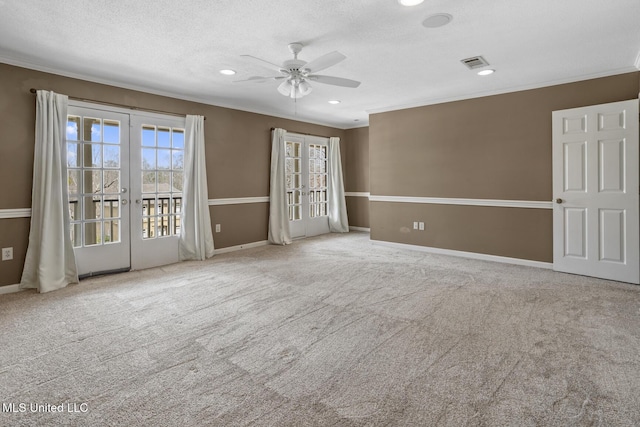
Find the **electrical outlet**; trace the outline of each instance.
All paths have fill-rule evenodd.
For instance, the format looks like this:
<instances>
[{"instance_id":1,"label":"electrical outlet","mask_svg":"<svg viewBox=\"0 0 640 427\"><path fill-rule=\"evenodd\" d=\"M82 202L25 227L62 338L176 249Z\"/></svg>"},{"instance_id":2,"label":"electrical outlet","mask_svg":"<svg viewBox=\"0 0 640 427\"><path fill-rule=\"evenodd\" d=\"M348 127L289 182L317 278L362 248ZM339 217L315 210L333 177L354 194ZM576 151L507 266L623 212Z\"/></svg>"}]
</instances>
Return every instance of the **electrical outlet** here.
<instances>
[{"instance_id":1,"label":"electrical outlet","mask_svg":"<svg viewBox=\"0 0 640 427\"><path fill-rule=\"evenodd\" d=\"M424 231L425 229L425 227L424 222L419 222L419 229L420 231Z\"/></svg>"},{"instance_id":2,"label":"electrical outlet","mask_svg":"<svg viewBox=\"0 0 640 427\"><path fill-rule=\"evenodd\" d=\"M2 261L12 260L13 258L13 247L10 247L6 248L2 248Z\"/></svg>"},{"instance_id":3,"label":"electrical outlet","mask_svg":"<svg viewBox=\"0 0 640 427\"><path fill-rule=\"evenodd\" d=\"M413 229L416 230L418 229L418 223L419 222L415 221L413 223Z\"/></svg>"},{"instance_id":4,"label":"electrical outlet","mask_svg":"<svg viewBox=\"0 0 640 427\"><path fill-rule=\"evenodd\" d=\"M217 233L221 232L221 224L215 224L215 232Z\"/></svg>"}]
</instances>

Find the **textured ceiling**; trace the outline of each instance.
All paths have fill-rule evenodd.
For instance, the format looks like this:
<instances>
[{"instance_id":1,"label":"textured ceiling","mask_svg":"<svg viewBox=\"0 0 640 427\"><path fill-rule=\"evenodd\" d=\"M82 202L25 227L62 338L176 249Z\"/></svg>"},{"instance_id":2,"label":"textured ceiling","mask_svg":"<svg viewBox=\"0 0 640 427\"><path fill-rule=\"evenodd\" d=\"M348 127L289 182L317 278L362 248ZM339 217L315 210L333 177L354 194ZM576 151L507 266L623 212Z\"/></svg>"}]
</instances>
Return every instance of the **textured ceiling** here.
<instances>
[{"instance_id":1,"label":"textured ceiling","mask_svg":"<svg viewBox=\"0 0 640 427\"><path fill-rule=\"evenodd\" d=\"M416 7L403 7L395 0L180 0L138 0L134 2L94 0L0 0L0 62L201 102L344 128L365 126L371 113L542 86L638 70L640 66L640 0L486 0L482 1L428 0ZM313 83L313 92L296 102L276 92L277 82L239 84L232 81L273 74L240 56L249 54L277 64L292 57L286 46L293 41L305 44L299 58L308 61L337 49L348 59L320 73L362 81L356 90ZM482 54L497 72L489 77L479 77L460 63L461 59ZM439 28L425 28L421 21L435 13L448 13L454 17L449 25ZM238 74L229 77L217 73L222 68L233 68ZM334 98L342 101L338 106L327 103Z\"/></svg>"}]
</instances>

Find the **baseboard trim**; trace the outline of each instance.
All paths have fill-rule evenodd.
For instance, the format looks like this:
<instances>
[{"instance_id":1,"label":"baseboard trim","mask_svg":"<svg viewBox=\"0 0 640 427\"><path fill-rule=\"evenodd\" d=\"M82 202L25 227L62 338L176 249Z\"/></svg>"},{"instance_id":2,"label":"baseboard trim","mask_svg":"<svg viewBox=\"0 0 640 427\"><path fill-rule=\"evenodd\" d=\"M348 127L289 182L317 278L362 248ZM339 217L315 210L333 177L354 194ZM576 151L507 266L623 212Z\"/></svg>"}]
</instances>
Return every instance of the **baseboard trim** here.
<instances>
[{"instance_id":1,"label":"baseboard trim","mask_svg":"<svg viewBox=\"0 0 640 427\"><path fill-rule=\"evenodd\" d=\"M407 244L375 240L371 239L371 243L379 245L397 248L420 251L436 254L453 256L472 259L510 264L547 269L553 269L553 264L551 263L530 260L493 255L469 252L446 249Z\"/></svg>"},{"instance_id":2,"label":"baseboard trim","mask_svg":"<svg viewBox=\"0 0 640 427\"><path fill-rule=\"evenodd\" d=\"M245 249L253 248L258 247L265 246L269 244L268 240L261 241L255 242L239 245L217 249L214 250L214 254L221 254L233 252Z\"/></svg>"},{"instance_id":3,"label":"baseboard trim","mask_svg":"<svg viewBox=\"0 0 640 427\"><path fill-rule=\"evenodd\" d=\"M552 209L554 203L545 201L508 200L486 199L445 198L427 197L396 196L371 195L368 199L372 202L416 203L417 204L434 204L457 205L474 206L497 207L523 208L546 209Z\"/></svg>"},{"instance_id":4,"label":"baseboard trim","mask_svg":"<svg viewBox=\"0 0 640 427\"><path fill-rule=\"evenodd\" d=\"M348 228L352 231L370 232L370 228L361 227L351 226Z\"/></svg>"},{"instance_id":5,"label":"baseboard trim","mask_svg":"<svg viewBox=\"0 0 640 427\"><path fill-rule=\"evenodd\" d=\"M2 294L6 294L20 292L25 290L21 289L19 284L13 284L15 285L0 286L0 295Z\"/></svg>"}]
</instances>

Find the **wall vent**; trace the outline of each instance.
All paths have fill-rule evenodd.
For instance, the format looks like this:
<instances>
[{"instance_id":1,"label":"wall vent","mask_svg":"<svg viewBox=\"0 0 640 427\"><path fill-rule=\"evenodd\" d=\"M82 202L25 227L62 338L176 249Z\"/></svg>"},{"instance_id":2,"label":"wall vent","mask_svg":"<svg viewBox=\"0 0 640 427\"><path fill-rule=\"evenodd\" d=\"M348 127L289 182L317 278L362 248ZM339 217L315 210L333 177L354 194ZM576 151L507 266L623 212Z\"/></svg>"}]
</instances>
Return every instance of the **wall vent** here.
<instances>
[{"instance_id":1,"label":"wall vent","mask_svg":"<svg viewBox=\"0 0 640 427\"><path fill-rule=\"evenodd\" d=\"M481 56L475 56L477 57L473 57L461 60L462 63L470 69L472 70L488 66L490 64Z\"/></svg>"}]
</instances>

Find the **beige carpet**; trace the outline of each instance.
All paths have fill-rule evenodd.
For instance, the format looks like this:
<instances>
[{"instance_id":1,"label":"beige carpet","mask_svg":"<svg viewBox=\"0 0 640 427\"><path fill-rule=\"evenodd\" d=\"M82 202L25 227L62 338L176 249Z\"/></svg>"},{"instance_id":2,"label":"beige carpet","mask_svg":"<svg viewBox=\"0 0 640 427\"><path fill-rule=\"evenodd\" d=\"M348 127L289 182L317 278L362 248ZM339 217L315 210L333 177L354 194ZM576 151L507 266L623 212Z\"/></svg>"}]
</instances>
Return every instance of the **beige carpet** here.
<instances>
[{"instance_id":1,"label":"beige carpet","mask_svg":"<svg viewBox=\"0 0 640 427\"><path fill-rule=\"evenodd\" d=\"M60 291L40 295L32 292L0 295L0 426L38 425L119 426L439 426L640 426L640 287L544 270L407 251L371 244L366 233L311 238L286 247L268 246L217 256L205 263L192 262L156 269L90 279Z\"/></svg>"}]
</instances>

